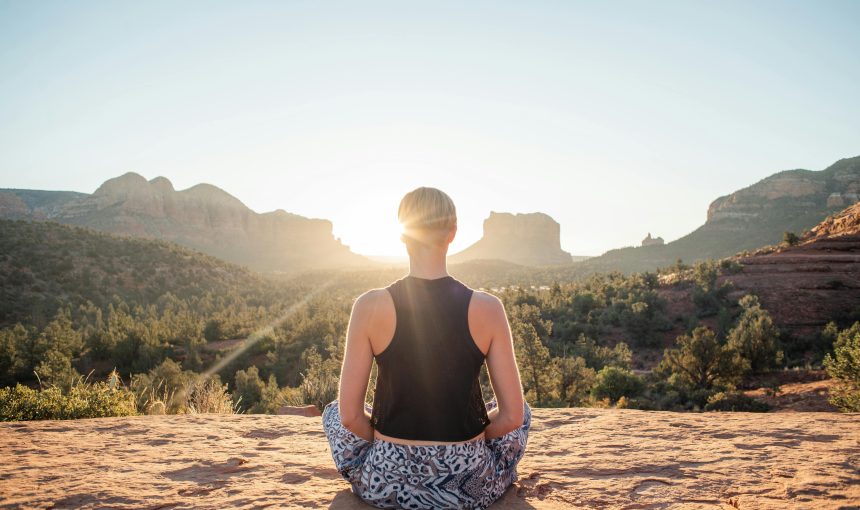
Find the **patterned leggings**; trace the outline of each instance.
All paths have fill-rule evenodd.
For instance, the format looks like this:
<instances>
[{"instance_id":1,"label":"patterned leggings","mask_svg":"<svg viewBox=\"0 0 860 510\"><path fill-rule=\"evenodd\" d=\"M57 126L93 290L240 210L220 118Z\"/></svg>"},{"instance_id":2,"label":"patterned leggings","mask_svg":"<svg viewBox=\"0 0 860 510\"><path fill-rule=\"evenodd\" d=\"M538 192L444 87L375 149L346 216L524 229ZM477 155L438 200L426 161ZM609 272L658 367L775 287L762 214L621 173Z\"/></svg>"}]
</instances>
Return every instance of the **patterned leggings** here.
<instances>
[{"instance_id":1,"label":"patterned leggings","mask_svg":"<svg viewBox=\"0 0 860 510\"><path fill-rule=\"evenodd\" d=\"M338 403L336 399L325 406L322 415L323 427L329 443L336 468L351 485L354 493L366 502L379 508L434 509L464 509L483 510L499 498L518 477L516 467L525 452L531 420L531 410L528 404L524 404L524 425L500 437L446 445L406 445L379 439L369 442L344 427L341 422ZM498 406L494 398L485 404L488 411ZM364 404L368 413L372 412L372 406Z\"/></svg>"}]
</instances>

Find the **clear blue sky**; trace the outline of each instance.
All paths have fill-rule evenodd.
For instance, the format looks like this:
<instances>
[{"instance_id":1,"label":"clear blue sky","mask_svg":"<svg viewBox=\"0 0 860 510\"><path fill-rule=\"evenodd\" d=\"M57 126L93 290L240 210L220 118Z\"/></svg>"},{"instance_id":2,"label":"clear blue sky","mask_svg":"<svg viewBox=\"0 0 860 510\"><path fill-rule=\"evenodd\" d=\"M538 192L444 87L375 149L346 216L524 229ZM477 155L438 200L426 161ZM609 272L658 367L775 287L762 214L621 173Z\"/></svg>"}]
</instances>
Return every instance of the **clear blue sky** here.
<instances>
[{"instance_id":1,"label":"clear blue sky","mask_svg":"<svg viewBox=\"0 0 860 510\"><path fill-rule=\"evenodd\" d=\"M0 0L0 187L94 191L102 181L129 171L169 178L179 190L204 181L224 188L257 212L279 209L334 221L334 234L360 254L404 254L397 237L396 210L401 196L418 185L436 186L450 193L458 207L460 226L452 254L480 238L482 222L490 211L545 212L560 222L562 247L572 253L594 255L615 247L637 244L648 231L672 241L703 223L709 202L779 170L794 168L822 169L838 159L860 153L860 1L493 2L69 2Z\"/></svg>"}]
</instances>

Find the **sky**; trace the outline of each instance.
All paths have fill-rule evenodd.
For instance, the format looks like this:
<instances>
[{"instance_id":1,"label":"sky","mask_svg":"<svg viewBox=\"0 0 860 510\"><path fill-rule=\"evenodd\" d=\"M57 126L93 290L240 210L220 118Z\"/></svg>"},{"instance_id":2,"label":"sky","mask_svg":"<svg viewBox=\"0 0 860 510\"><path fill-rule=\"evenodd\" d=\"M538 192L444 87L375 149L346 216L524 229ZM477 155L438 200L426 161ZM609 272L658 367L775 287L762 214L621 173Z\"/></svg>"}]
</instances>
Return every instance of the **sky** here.
<instances>
[{"instance_id":1,"label":"sky","mask_svg":"<svg viewBox=\"0 0 860 510\"><path fill-rule=\"evenodd\" d=\"M544 212L561 224L561 248L575 255L597 255L615 247L637 245L648 232L671 242L704 223L709 202L784 169L822 170L842 157L860 156L860 1L612 1L334 2L326 1L228 2L0 1L0 187L93 192L103 181L132 170L149 179L164 175L180 190L204 181L223 188L259 213L278 209L333 222L333 234L358 254L405 255L395 214L402 195L419 186L434 186L450 194L458 210L458 233L448 252L458 252L478 240L490 211L518 213Z\"/></svg>"}]
</instances>

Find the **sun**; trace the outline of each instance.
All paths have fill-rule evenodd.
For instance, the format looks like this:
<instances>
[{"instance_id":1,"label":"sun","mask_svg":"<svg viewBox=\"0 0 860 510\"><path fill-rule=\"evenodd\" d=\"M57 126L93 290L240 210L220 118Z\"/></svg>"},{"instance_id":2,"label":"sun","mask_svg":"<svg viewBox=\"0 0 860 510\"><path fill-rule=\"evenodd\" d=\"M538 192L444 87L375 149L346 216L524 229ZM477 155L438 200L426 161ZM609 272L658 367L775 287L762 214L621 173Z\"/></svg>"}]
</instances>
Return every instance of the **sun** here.
<instances>
[{"instance_id":1,"label":"sun","mask_svg":"<svg viewBox=\"0 0 860 510\"><path fill-rule=\"evenodd\" d=\"M399 238L404 231L403 227L396 219L386 220L375 219L371 221L360 221L364 218L345 218L342 230L337 228L337 223L334 227L334 235L354 253L365 255L394 256L407 256L406 247Z\"/></svg>"}]
</instances>

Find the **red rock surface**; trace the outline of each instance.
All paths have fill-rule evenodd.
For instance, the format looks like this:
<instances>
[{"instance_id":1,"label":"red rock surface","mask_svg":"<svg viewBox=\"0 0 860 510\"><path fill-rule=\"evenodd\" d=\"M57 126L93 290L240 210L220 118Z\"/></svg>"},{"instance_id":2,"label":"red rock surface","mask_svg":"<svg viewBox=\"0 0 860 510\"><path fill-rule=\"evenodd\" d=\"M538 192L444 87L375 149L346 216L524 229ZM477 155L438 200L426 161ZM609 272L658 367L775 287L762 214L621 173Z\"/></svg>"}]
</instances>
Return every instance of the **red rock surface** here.
<instances>
[{"instance_id":1,"label":"red rock surface","mask_svg":"<svg viewBox=\"0 0 860 510\"><path fill-rule=\"evenodd\" d=\"M815 336L829 320L860 320L860 233L860 202L827 219L802 237L799 245L772 249L762 249L748 256L735 257L743 267L737 274L721 274L717 283L732 282L736 295L751 293L758 295L764 307L772 314L779 325L800 336Z\"/></svg>"},{"instance_id":2,"label":"red rock surface","mask_svg":"<svg viewBox=\"0 0 860 510\"><path fill-rule=\"evenodd\" d=\"M684 509L830 510L856 508L860 503L860 413L679 413L622 409L571 408L567 409L534 409L532 429L517 481L492 508L509 509ZM0 423L0 506L15 508L209 509L238 508L310 508L341 509L366 508L334 468L320 418L262 415L164 415L60 421Z\"/></svg>"}]
</instances>

